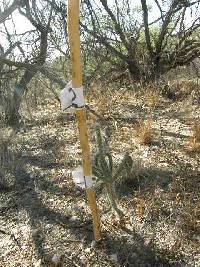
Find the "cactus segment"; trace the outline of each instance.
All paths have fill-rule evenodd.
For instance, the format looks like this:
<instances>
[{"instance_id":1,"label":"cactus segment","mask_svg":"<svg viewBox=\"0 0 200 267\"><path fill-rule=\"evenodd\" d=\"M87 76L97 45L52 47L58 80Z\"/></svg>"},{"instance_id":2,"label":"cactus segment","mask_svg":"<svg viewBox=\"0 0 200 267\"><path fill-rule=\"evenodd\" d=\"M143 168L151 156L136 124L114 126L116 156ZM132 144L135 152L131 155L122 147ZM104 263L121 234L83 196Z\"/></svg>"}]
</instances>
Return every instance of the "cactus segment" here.
<instances>
[{"instance_id":1,"label":"cactus segment","mask_svg":"<svg viewBox=\"0 0 200 267\"><path fill-rule=\"evenodd\" d=\"M118 165L118 166L114 168L113 160L112 155L109 149L108 142L105 141L100 127L98 124L95 129L96 131L96 136L97 146L98 150L93 160L93 165L92 167L93 175L104 184L110 201L112 207L118 215L121 220L123 216L123 212L117 207L116 195L115 194L114 184L115 180L126 175L130 175L132 169L133 163L133 161L131 157L128 153L126 153L122 160Z\"/></svg>"}]
</instances>

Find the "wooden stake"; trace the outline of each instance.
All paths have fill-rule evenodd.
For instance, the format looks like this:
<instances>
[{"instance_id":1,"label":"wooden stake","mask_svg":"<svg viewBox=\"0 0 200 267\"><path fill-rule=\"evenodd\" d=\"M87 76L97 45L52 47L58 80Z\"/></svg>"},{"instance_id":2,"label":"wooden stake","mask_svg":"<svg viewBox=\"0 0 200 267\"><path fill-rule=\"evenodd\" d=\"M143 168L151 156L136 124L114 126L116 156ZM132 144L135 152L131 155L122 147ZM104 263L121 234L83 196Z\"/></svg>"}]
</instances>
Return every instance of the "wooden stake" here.
<instances>
[{"instance_id":1,"label":"wooden stake","mask_svg":"<svg viewBox=\"0 0 200 267\"><path fill-rule=\"evenodd\" d=\"M82 68L81 59L80 42L79 23L79 19L80 5L79 0L68 0L68 31L70 47L71 58L72 80L72 87L77 88L82 87ZM84 176L92 176L92 167L90 149L88 138L87 130L86 117L86 112L85 108L78 108L76 111L76 115L79 133L80 143L82 151L83 167ZM97 242L101 238L100 231L100 220L97 207L95 192L90 188L86 189L87 200L92 212L93 222L93 228L94 238Z\"/></svg>"}]
</instances>

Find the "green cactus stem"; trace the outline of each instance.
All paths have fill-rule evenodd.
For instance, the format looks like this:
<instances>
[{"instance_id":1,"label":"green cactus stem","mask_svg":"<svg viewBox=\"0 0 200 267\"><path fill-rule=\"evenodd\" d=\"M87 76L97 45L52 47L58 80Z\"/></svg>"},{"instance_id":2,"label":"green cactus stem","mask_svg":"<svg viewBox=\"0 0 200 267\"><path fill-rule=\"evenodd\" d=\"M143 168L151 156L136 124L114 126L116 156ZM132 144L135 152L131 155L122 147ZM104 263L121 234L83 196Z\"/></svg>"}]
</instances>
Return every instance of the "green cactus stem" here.
<instances>
[{"instance_id":1,"label":"green cactus stem","mask_svg":"<svg viewBox=\"0 0 200 267\"><path fill-rule=\"evenodd\" d=\"M117 179L126 175L129 175L132 168L133 163L132 159L128 153L126 153L124 157L120 163L114 168L113 160L112 155L109 149L109 145L108 144L103 137L102 132L99 125L97 125L95 129L96 131L97 146L98 150L94 158L93 163L93 175L102 182L105 187L111 206L115 212L116 212L119 217L120 220L122 220L124 215L122 211L118 208L117 203L117 197L116 197L114 184Z\"/></svg>"}]
</instances>

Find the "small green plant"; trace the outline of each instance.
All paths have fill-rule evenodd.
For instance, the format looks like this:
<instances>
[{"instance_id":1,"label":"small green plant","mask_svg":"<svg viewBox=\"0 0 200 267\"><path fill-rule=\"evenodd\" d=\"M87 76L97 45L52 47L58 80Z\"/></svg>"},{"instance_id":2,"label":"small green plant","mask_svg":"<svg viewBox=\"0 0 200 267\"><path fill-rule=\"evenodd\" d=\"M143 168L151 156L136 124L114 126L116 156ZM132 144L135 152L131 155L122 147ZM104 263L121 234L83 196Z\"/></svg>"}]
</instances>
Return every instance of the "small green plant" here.
<instances>
[{"instance_id":1,"label":"small green plant","mask_svg":"<svg viewBox=\"0 0 200 267\"><path fill-rule=\"evenodd\" d=\"M110 201L111 206L119 216L120 220L123 218L123 212L118 208L117 203L117 198L115 192L115 181L121 177L127 176L130 175L132 169L133 163L131 156L127 153L125 155L119 164L114 164L113 161L112 155L109 148L108 142L106 142L105 138L103 138L102 132L99 125L97 125L95 129L96 133L97 142L98 150L94 158L93 165L93 174L96 178L102 182L106 189L108 197Z\"/></svg>"}]
</instances>

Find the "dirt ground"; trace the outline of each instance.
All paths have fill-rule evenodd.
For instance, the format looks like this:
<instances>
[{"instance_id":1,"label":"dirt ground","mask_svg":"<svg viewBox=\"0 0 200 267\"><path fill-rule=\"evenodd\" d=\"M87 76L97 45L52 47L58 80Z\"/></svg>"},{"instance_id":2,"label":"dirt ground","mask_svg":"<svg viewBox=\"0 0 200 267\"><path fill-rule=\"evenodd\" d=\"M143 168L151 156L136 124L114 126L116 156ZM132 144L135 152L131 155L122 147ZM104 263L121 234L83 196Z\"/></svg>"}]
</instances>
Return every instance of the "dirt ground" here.
<instances>
[{"instance_id":1,"label":"dirt ground","mask_svg":"<svg viewBox=\"0 0 200 267\"><path fill-rule=\"evenodd\" d=\"M50 99L34 108L30 107L24 116L24 125L18 133L14 133L10 128L1 129L3 137L1 142L3 167L1 176L8 182L5 186L1 185L0 204L0 266L5 267L21 266L25 267L36 266L97 266L101 267L122 266L160 267L165 266L200 266L200 171L199 162L200 158L198 142L194 146L193 129L194 123L200 119L200 106L189 96L176 99L171 99L160 95L143 93L135 93L130 90L121 89L114 93L109 91L107 95L94 90L88 96L89 106L105 119L100 122L103 130L108 125L111 135L109 143L114 158L117 163L127 151L134 159L134 167L131 176L116 183L116 190L119 201L119 206L125 215L125 224L121 225L113 211L108 211L109 204L103 188L96 188L98 202L102 224L102 240L98 243L93 242L91 214L86 202L85 192L74 185L71 176L71 171L77 166L81 164L81 154L77 132L75 115L67 113L61 113L59 105L54 100ZM88 112L88 122L91 148L95 150L94 137L94 125L97 121L96 116ZM145 130L149 136L149 143L145 145L144 134ZM144 125L145 120L148 124L147 131Z\"/></svg>"}]
</instances>

